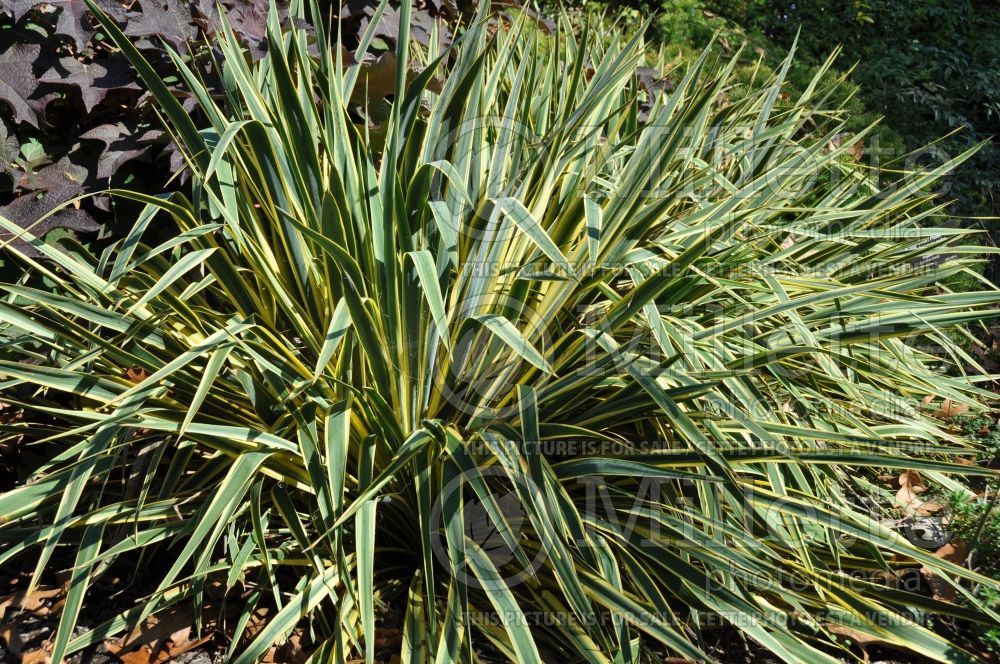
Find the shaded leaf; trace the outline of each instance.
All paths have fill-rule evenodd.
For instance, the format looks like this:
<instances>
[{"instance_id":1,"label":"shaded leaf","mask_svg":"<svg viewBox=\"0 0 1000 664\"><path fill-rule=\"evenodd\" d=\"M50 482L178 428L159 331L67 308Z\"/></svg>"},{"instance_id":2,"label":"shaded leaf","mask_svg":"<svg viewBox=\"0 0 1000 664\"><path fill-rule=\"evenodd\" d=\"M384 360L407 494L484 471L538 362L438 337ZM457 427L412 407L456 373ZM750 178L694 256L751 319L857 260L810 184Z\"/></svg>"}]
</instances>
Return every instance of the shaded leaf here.
<instances>
[{"instance_id":1,"label":"shaded leaf","mask_svg":"<svg viewBox=\"0 0 1000 664\"><path fill-rule=\"evenodd\" d=\"M54 6L58 11L56 22L56 33L68 36L73 40L78 51L82 51L94 32L89 20L87 7L84 0L46 0L46 4Z\"/></svg>"},{"instance_id":2,"label":"shaded leaf","mask_svg":"<svg viewBox=\"0 0 1000 664\"><path fill-rule=\"evenodd\" d=\"M374 37L383 39L392 44L396 43L400 25L400 14L398 9L393 7L387 7L374 31ZM434 20L426 10L413 9L411 14L410 35L413 40L423 45L428 45L431 31L433 27ZM368 3L363 10L363 15L359 24L359 32L363 33L368 27L377 7L377 3Z\"/></svg>"},{"instance_id":3,"label":"shaded leaf","mask_svg":"<svg viewBox=\"0 0 1000 664\"><path fill-rule=\"evenodd\" d=\"M180 49L186 41L193 39L197 33L190 7L185 3L174 0L141 0L141 12L130 12L127 16L125 34L132 38L158 37L170 42L174 47Z\"/></svg>"},{"instance_id":4,"label":"shaded leaf","mask_svg":"<svg viewBox=\"0 0 1000 664\"><path fill-rule=\"evenodd\" d=\"M267 6L261 7L251 2L234 3L227 13L227 17L235 34L241 38L249 49L254 59L259 59L265 55L266 51L265 37L266 33Z\"/></svg>"},{"instance_id":5,"label":"shaded leaf","mask_svg":"<svg viewBox=\"0 0 1000 664\"><path fill-rule=\"evenodd\" d=\"M656 92L663 91L669 92L673 89L673 85L667 76L663 74L657 69L650 67L641 66L636 68L636 76L640 84L647 92L652 97Z\"/></svg>"},{"instance_id":6,"label":"shaded leaf","mask_svg":"<svg viewBox=\"0 0 1000 664\"><path fill-rule=\"evenodd\" d=\"M88 169L73 163L68 157L64 157L56 163L46 166L33 173L23 174L17 183L18 188L29 191L60 191L68 198L81 192L84 184L88 177Z\"/></svg>"},{"instance_id":7,"label":"shaded leaf","mask_svg":"<svg viewBox=\"0 0 1000 664\"><path fill-rule=\"evenodd\" d=\"M371 104L376 101L395 93L396 74L398 67L395 52L385 52L377 57L368 56L358 65L360 70L357 82L352 92L351 102L357 104ZM407 82L411 81L423 71L416 63L410 62L407 74ZM441 88L440 82L435 79L431 79L426 86L429 91L440 92ZM369 107L368 111L371 115L373 109ZM345 63L352 61L345 58Z\"/></svg>"},{"instance_id":8,"label":"shaded leaf","mask_svg":"<svg viewBox=\"0 0 1000 664\"><path fill-rule=\"evenodd\" d=\"M37 69L45 62L41 55L41 46L37 44L16 43L11 45L0 54L0 101L5 102L11 106L16 121L25 122L37 128L39 117L50 97L39 95Z\"/></svg>"},{"instance_id":9,"label":"shaded leaf","mask_svg":"<svg viewBox=\"0 0 1000 664\"><path fill-rule=\"evenodd\" d=\"M14 0L10 2L4 2L2 6L10 12L15 21L19 20L32 9L38 8L44 17L48 17L54 12L56 34L65 35L72 39L78 53L83 50L95 32L92 25L88 7L85 0ZM96 4L106 13L120 22L124 20L125 14L124 4L115 0L96 0Z\"/></svg>"},{"instance_id":10,"label":"shaded leaf","mask_svg":"<svg viewBox=\"0 0 1000 664\"><path fill-rule=\"evenodd\" d=\"M26 14L32 10L36 6L41 4L40 0L4 0L2 4L3 9L12 16L15 22L20 20Z\"/></svg>"},{"instance_id":11,"label":"shaded leaf","mask_svg":"<svg viewBox=\"0 0 1000 664\"><path fill-rule=\"evenodd\" d=\"M150 143L160 133L153 131L147 131L140 133L123 123L118 123L99 126L79 136L81 140L91 140L104 142L106 148L99 156L97 166L96 177L100 179L110 178L124 163L147 155Z\"/></svg>"},{"instance_id":12,"label":"shaded leaf","mask_svg":"<svg viewBox=\"0 0 1000 664\"><path fill-rule=\"evenodd\" d=\"M104 60L100 62L83 63L74 58L65 57L60 59L57 64L42 75L39 80L54 85L77 87L80 91L82 100L87 111L92 111L112 90L123 89L138 90L140 89L127 65L119 60Z\"/></svg>"},{"instance_id":13,"label":"shaded leaf","mask_svg":"<svg viewBox=\"0 0 1000 664\"><path fill-rule=\"evenodd\" d=\"M65 589L61 587L57 588L51 588L39 587L29 593L21 591L10 594L0 598L0 620L4 619L8 611L25 611L33 613L47 612L46 608L50 603L55 601L65 593Z\"/></svg>"},{"instance_id":14,"label":"shaded leaf","mask_svg":"<svg viewBox=\"0 0 1000 664\"><path fill-rule=\"evenodd\" d=\"M65 208L37 223L41 217L69 199L75 192L71 190L48 192L40 198L34 195L23 195L9 204L0 208L0 215L22 228L29 229L34 236L40 237L56 228L63 228L82 233L99 231L100 227L86 211L69 208ZM22 240L14 239L9 246L31 258L39 258L42 254ZM12 240L12 235L4 231L0 231L0 243L6 243Z\"/></svg>"}]
</instances>

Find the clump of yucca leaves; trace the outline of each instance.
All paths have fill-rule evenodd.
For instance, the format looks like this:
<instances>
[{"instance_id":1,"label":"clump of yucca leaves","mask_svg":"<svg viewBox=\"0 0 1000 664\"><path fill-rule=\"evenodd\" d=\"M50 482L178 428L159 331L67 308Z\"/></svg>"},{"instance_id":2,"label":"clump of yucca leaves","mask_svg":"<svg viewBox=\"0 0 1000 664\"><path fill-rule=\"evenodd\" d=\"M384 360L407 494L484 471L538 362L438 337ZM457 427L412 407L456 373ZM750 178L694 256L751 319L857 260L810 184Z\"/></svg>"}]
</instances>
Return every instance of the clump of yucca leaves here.
<instances>
[{"instance_id":1,"label":"clump of yucca leaves","mask_svg":"<svg viewBox=\"0 0 1000 664\"><path fill-rule=\"evenodd\" d=\"M247 593L236 635L259 605L274 616L249 642L234 640L231 657L252 662L298 625L307 624L316 662L374 661L377 624L388 608L402 614L401 661L640 662L666 652L699 660L720 618L786 661L832 662L843 628L944 661L974 658L918 621L926 612L986 623L998 617L883 583L894 565L927 565L974 603L968 586L989 580L907 544L860 501L868 467L914 469L949 490L961 487L950 475L991 472L950 463L963 444L927 413L926 394L977 410L992 396L944 367L972 362L948 331L996 314L997 291L953 293L936 285L967 267L968 253L950 242L966 232L933 226L941 211L924 192L953 165L903 176L907 185L885 189L850 157L837 110L825 106L836 83L821 73L799 101L776 107L783 72L740 96L730 95L731 64L697 60L639 123L641 41L487 22L484 8L454 46L410 49L404 3L393 102L350 103L370 82L321 28L312 36L271 16L267 58L251 66L230 34L220 42L225 103L219 106L179 57L174 61L211 124L199 129L110 20L102 26L145 79L192 170L192 195L116 192L146 205L131 234L99 257L52 247L25 233L46 259L18 258L28 267L23 283L5 285L0 311L15 359L0 362L2 398L46 420L33 442L50 457L26 485L0 496L0 564L28 553L37 557L35 582L70 550L76 561L52 656L57 660L176 603L198 602L210 576ZM158 585L142 605L79 637L72 634L90 583L121 555L138 555ZM161 214L171 217L180 234L156 248L143 245L144 232ZM55 289L31 287L44 277Z\"/></svg>"}]
</instances>

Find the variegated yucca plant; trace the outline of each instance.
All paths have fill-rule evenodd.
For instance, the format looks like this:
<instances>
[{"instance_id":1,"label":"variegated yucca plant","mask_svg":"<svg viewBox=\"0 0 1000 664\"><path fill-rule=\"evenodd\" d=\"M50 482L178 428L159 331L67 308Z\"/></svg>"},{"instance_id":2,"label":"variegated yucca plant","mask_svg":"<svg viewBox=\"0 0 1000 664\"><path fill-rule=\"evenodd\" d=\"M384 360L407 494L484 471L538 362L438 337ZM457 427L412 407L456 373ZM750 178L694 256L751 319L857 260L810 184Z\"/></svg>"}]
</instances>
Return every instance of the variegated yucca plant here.
<instances>
[{"instance_id":1,"label":"variegated yucca plant","mask_svg":"<svg viewBox=\"0 0 1000 664\"><path fill-rule=\"evenodd\" d=\"M199 605L210 580L242 597L228 658L253 662L303 626L313 662L381 661L398 654L402 662L651 662L667 656L706 660L720 628L739 631L786 662L834 662L850 651L843 634L894 645L942 661L974 661L974 655L925 624L928 614L984 623L999 618L972 598L979 574L912 545L886 522L892 508L876 500L876 469L918 470L927 481L960 491L956 476L994 472L954 462L965 444L936 418L925 397L981 411L993 396L961 369L974 366L967 327L997 314L998 291L951 292L942 284L977 260L930 191L964 155L928 171L872 173L852 156L863 134L843 140L842 113L828 102L839 81L825 66L799 99L785 100L782 71L734 78L735 61L716 63L708 53L676 74L670 91L640 84L645 45L611 31L541 31L524 18L499 20L484 3L454 44L413 45L403 3L396 52L365 60L383 5L351 58L330 32L269 21L266 58L252 64L229 31L218 44L222 92L216 96L179 55L173 63L199 104L200 128L109 18L101 26L141 75L191 169L190 193L114 192L145 206L130 234L97 257L69 241L55 247L0 219L45 256L7 255L26 267L23 281L0 285L6 356L0 363L0 397L25 410L27 441L48 458L23 485L0 496L0 564L30 554L40 575L76 559L52 654L55 661L180 603ZM94 580L127 554L154 580L143 603L83 635L73 632ZM956 589L957 603L895 585L893 571L924 565ZM146 244L147 229L168 217L179 232L158 247ZM264 606L271 619L241 639L253 611ZM402 644L379 650L379 632L399 627Z\"/></svg>"}]
</instances>

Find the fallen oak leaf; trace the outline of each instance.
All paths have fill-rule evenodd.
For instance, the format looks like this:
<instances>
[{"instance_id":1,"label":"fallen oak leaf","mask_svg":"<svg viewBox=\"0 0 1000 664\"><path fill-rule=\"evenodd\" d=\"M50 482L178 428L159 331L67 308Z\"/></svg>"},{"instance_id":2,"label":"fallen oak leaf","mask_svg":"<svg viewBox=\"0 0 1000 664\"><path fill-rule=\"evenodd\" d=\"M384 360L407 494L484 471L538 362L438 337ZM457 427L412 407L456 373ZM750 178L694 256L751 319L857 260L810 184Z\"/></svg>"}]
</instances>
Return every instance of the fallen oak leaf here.
<instances>
[{"instance_id":1,"label":"fallen oak leaf","mask_svg":"<svg viewBox=\"0 0 1000 664\"><path fill-rule=\"evenodd\" d=\"M265 606L255 610L251 615L243 632L239 637L243 642L248 643L266 626L270 619L268 610Z\"/></svg>"},{"instance_id":2,"label":"fallen oak leaf","mask_svg":"<svg viewBox=\"0 0 1000 664\"><path fill-rule=\"evenodd\" d=\"M945 579L926 566L922 566L920 570L921 576L927 584L931 591L932 595L935 600L951 603L955 603L957 596L955 588Z\"/></svg>"},{"instance_id":3,"label":"fallen oak leaf","mask_svg":"<svg viewBox=\"0 0 1000 664\"><path fill-rule=\"evenodd\" d=\"M45 648L22 653L21 664L51 664L50 657L50 649Z\"/></svg>"},{"instance_id":4,"label":"fallen oak leaf","mask_svg":"<svg viewBox=\"0 0 1000 664\"><path fill-rule=\"evenodd\" d=\"M205 588L205 594L210 600L217 601L224 600L230 590L226 585L227 577L226 573L220 572L209 574Z\"/></svg>"},{"instance_id":5,"label":"fallen oak leaf","mask_svg":"<svg viewBox=\"0 0 1000 664\"><path fill-rule=\"evenodd\" d=\"M927 516L935 514L943 510L946 507L940 503L933 501L928 501L924 502L922 500L919 505L914 509L915 513L920 516Z\"/></svg>"},{"instance_id":6,"label":"fallen oak leaf","mask_svg":"<svg viewBox=\"0 0 1000 664\"><path fill-rule=\"evenodd\" d=\"M861 649L866 663L870 661L869 655L866 648L868 646L878 644L884 644L883 640L850 627L834 623L827 623L823 626L832 635L848 639Z\"/></svg>"},{"instance_id":7,"label":"fallen oak leaf","mask_svg":"<svg viewBox=\"0 0 1000 664\"><path fill-rule=\"evenodd\" d=\"M926 492L926 487L922 484L922 479L917 471L911 470L907 470L899 475L898 482L900 487L895 497L896 502L900 506L908 513L914 513L924 502L916 496L921 493Z\"/></svg>"},{"instance_id":8,"label":"fallen oak leaf","mask_svg":"<svg viewBox=\"0 0 1000 664\"><path fill-rule=\"evenodd\" d=\"M122 664L151 664L153 657L152 649L148 644L144 644L138 649L117 656Z\"/></svg>"},{"instance_id":9,"label":"fallen oak leaf","mask_svg":"<svg viewBox=\"0 0 1000 664\"><path fill-rule=\"evenodd\" d=\"M191 641L190 636L192 629L192 625L188 625L171 634L167 640L167 644L183 644Z\"/></svg>"},{"instance_id":10,"label":"fallen oak leaf","mask_svg":"<svg viewBox=\"0 0 1000 664\"><path fill-rule=\"evenodd\" d=\"M146 379L149 375L143 367L131 367L126 370L127 377L130 381L136 384L140 383Z\"/></svg>"},{"instance_id":11,"label":"fallen oak leaf","mask_svg":"<svg viewBox=\"0 0 1000 664\"><path fill-rule=\"evenodd\" d=\"M376 628L375 633L375 646L377 652L395 651L398 652L403 642L403 635L401 630L397 628L386 628Z\"/></svg>"},{"instance_id":12,"label":"fallen oak leaf","mask_svg":"<svg viewBox=\"0 0 1000 664\"><path fill-rule=\"evenodd\" d=\"M946 420L966 412L970 409L967 404L956 404L950 399L945 399L940 409L931 413L934 418Z\"/></svg>"},{"instance_id":13,"label":"fallen oak leaf","mask_svg":"<svg viewBox=\"0 0 1000 664\"><path fill-rule=\"evenodd\" d=\"M306 639L301 629L296 629L288 638L284 643L278 646L273 646L267 653L262 661L265 664L304 664L309 658L303 643Z\"/></svg>"},{"instance_id":14,"label":"fallen oak leaf","mask_svg":"<svg viewBox=\"0 0 1000 664\"><path fill-rule=\"evenodd\" d=\"M932 591L934 599L951 603L955 602L957 597L956 590L953 584L924 564L920 570L922 576ZM968 556L968 547L962 540L955 540L945 544L934 552L935 556L943 560L964 566Z\"/></svg>"},{"instance_id":15,"label":"fallen oak leaf","mask_svg":"<svg viewBox=\"0 0 1000 664\"><path fill-rule=\"evenodd\" d=\"M935 551L934 555L943 560L957 564L964 564L967 558L969 550L967 545L964 541L956 539L947 543Z\"/></svg>"},{"instance_id":16,"label":"fallen oak leaf","mask_svg":"<svg viewBox=\"0 0 1000 664\"><path fill-rule=\"evenodd\" d=\"M916 496L927 490L920 475L917 471L907 470L895 478L895 484L898 488L896 496L897 502L903 507L907 514L913 514L921 516L927 516L941 511L945 507L938 502L924 501Z\"/></svg>"},{"instance_id":17,"label":"fallen oak leaf","mask_svg":"<svg viewBox=\"0 0 1000 664\"><path fill-rule=\"evenodd\" d=\"M193 611L189 608L174 607L168 610L152 615L126 635L116 640L104 642L108 652L122 660L126 664L139 664L141 655L136 651L144 651L146 658L141 660L142 664L150 664L170 639L192 625L194 621Z\"/></svg>"},{"instance_id":18,"label":"fallen oak leaf","mask_svg":"<svg viewBox=\"0 0 1000 664\"><path fill-rule=\"evenodd\" d=\"M163 643L154 645L147 643L142 644L138 649L127 652L118 651L117 657L124 664L162 664L203 645L212 639L211 635L193 639L188 638L192 628L188 627L176 632ZM116 645L107 644L109 652L115 653Z\"/></svg>"},{"instance_id":19,"label":"fallen oak leaf","mask_svg":"<svg viewBox=\"0 0 1000 664\"><path fill-rule=\"evenodd\" d=\"M861 162L863 158L864 150L864 145L863 140L859 140L859 141L853 144L850 149L850 152L854 158L856 162Z\"/></svg>"},{"instance_id":20,"label":"fallen oak leaf","mask_svg":"<svg viewBox=\"0 0 1000 664\"><path fill-rule=\"evenodd\" d=\"M51 605L42 607L37 613L40 616L58 616L64 607L66 599L64 595L57 598Z\"/></svg>"},{"instance_id":21,"label":"fallen oak leaf","mask_svg":"<svg viewBox=\"0 0 1000 664\"><path fill-rule=\"evenodd\" d=\"M899 480L899 476L894 474L893 475L883 474L884 475L879 475L877 479L881 482L889 484L891 488L898 491L900 488Z\"/></svg>"},{"instance_id":22,"label":"fallen oak leaf","mask_svg":"<svg viewBox=\"0 0 1000 664\"><path fill-rule=\"evenodd\" d=\"M47 607L49 601L59 597L65 593L65 588L39 588L27 595L22 591L8 595L0 599L0 620L4 619L8 608L34 613Z\"/></svg>"},{"instance_id":23,"label":"fallen oak leaf","mask_svg":"<svg viewBox=\"0 0 1000 664\"><path fill-rule=\"evenodd\" d=\"M13 623L0 624L0 640L3 640L6 645L6 649L13 655L18 658L22 653L22 642L18 626Z\"/></svg>"},{"instance_id":24,"label":"fallen oak leaf","mask_svg":"<svg viewBox=\"0 0 1000 664\"><path fill-rule=\"evenodd\" d=\"M160 664L168 661L203 645L212 639L212 635L209 634L200 638L192 639L188 638L192 629L188 628L171 636L163 648L157 653L156 658L152 660L154 664Z\"/></svg>"}]
</instances>

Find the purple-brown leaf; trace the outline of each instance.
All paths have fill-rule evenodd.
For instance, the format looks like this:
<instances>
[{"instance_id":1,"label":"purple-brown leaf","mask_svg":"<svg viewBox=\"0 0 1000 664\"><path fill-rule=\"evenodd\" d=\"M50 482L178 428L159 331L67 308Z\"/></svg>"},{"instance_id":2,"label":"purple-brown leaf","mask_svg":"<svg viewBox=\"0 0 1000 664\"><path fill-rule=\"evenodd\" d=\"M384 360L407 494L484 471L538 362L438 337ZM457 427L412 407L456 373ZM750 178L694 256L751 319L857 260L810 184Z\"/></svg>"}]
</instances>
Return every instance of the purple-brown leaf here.
<instances>
[{"instance_id":1,"label":"purple-brown leaf","mask_svg":"<svg viewBox=\"0 0 1000 664\"><path fill-rule=\"evenodd\" d=\"M40 77L40 81L52 84L78 87L85 107L88 112L101 103L110 91L121 89L139 90L140 86L135 81L129 68L124 62L117 60L104 60L100 62L82 63L74 58L66 57L59 60L58 64Z\"/></svg>"},{"instance_id":2,"label":"purple-brown leaf","mask_svg":"<svg viewBox=\"0 0 1000 664\"><path fill-rule=\"evenodd\" d=\"M171 43L176 48L181 48L185 42L194 38L197 32L189 4L178 0L142 0L138 3L142 9L141 13L130 12L127 16L125 34L133 38L152 37L160 37Z\"/></svg>"},{"instance_id":3,"label":"purple-brown leaf","mask_svg":"<svg viewBox=\"0 0 1000 664\"><path fill-rule=\"evenodd\" d=\"M68 36L73 39L78 52L83 50L93 33L88 15L88 10L84 0L46 0L46 4L56 7L60 11L56 21L56 33Z\"/></svg>"},{"instance_id":4,"label":"purple-brown leaf","mask_svg":"<svg viewBox=\"0 0 1000 664\"><path fill-rule=\"evenodd\" d=\"M123 123L112 124L102 125L79 136L81 140L98 140L105 143L106 148L100 155L98 159L96 177L100 179L110 178L125 162L148 155L150 134L158 134L151 129L141 133Z\"/></svg>"},{"instance_id":5,"label":"purple-brown leaf","mask_svg":"<svg viewBox=\"0 0 1000 664\"><path fill-rule=\"evenodd\" d=\"M51 97L39 94L37 77L35 71L40 62L41 48L39 44L14 43L0 53L0 102L5 102L11 106L16 121L30 124L38 128L39 115L44 111L45 105Z\"/></svg>"},{"instance_id":6,"label":"purple-brown leaf","mask_svg":"<svg viewBox=\"0 0 1000 664\"><path fill-rule=\"evenodd\" d=\"M100 227L87 212L69 207L62 208L39 222L41 218L75 195L70 189L65 191L51 191L40 198L33 194L22 196L7 205L0 208L0 215L39 238L55 228L65 228L77 232L84 233L98 231ZM41 253L26 242L5 231L0 231L0 246L10 242L11 247L27 256L34 258L40 257Z\"/></svg>"},{"instance_id":7,"label":"purple-brown leaf","mask_svg":"<svg viewBox=\"0 0 1000 664\"><path fill-rule=\"evenodd\" d=\"M51 164L32 173L23 174L16 184L19 189L33 191L57 191L67 196L77 195L82 192L84 183L88 180L88 169L73 163L68 157L63 157L57 163Z\"/></svg>"}]
</instances>

